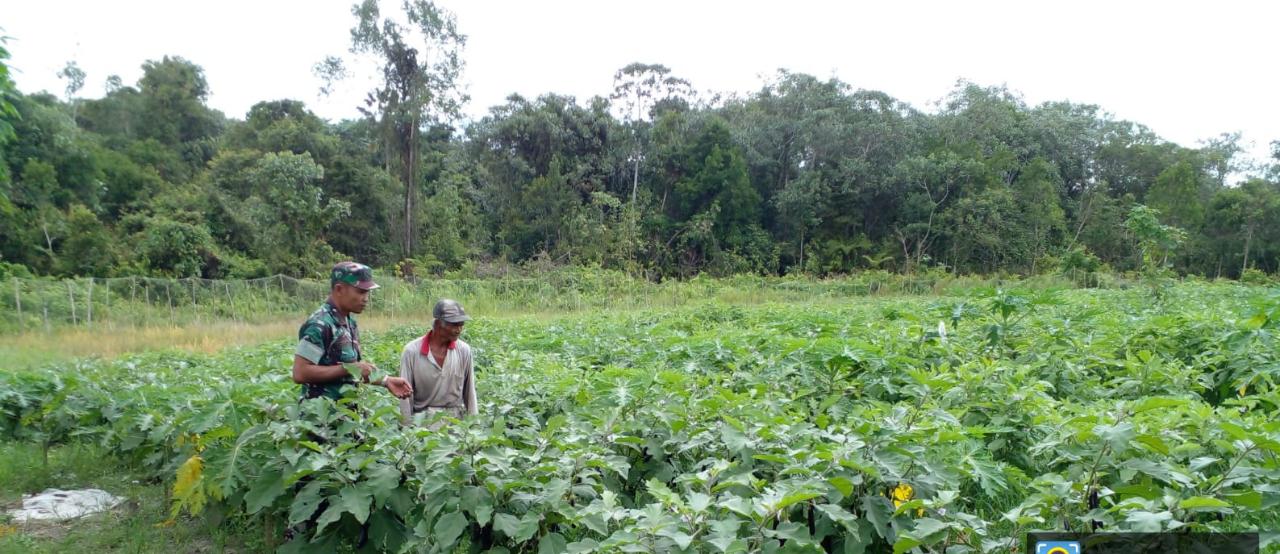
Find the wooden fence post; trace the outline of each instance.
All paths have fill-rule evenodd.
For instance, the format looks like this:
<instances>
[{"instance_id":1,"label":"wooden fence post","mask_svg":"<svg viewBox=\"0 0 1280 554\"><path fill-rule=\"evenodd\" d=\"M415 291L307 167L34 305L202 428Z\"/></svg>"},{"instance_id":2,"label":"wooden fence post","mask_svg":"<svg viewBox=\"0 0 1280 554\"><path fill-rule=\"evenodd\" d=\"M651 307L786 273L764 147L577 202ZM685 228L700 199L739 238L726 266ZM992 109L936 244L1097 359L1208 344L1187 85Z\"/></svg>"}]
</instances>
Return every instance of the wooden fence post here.
<instances>
[{"instance_id":1,"label":"wooden fence post","mask_svg":"<svg viewBox=\"0 0 1280 554\"><path fill-rule=\"evenodd\" d=\"M73 292L71 280L67 280L66 282L72 318L73 318L73 325L78 324L78 321Z\"/></svg>"},{"instance_id":2,"label":"wooden fence post","mask_svg":"<svg viewBox=\"0 0 1280 554\"><path fill-rule=\"evenodd\" d=\"M23 321L22 306L20 296L20 286L18 278L15 276L13 279L15 304L17 311L20 327L25 329L25 322Z\"/></svg>"}]
</instances>

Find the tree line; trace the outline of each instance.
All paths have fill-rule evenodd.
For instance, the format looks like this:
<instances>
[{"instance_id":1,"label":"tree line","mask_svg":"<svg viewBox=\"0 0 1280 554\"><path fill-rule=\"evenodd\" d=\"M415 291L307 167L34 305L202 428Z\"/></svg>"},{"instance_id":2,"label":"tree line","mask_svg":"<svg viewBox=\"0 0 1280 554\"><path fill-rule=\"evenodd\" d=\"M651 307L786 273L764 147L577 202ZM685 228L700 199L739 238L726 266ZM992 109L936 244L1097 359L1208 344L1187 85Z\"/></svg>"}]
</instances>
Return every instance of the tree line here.
<instances>
[{"instance_id":1,"label":"tree line","mask_svg":"<svg viewBox=\"0 0 1280 554\"><path fill-rule=\"evenodd\" d=\"M245 279L274 273L314 277L338 259L351 258L410 274L476 273L513 264L600 266L658 279L742 273L831 275L870 269L1027 274L1073 269L1140 269L1158 246L1160 263L1182 273L1235 278L1249 271L1276 272L1280 263L1280 141L1272 142L1272 158L1259 165L1245 163L1239 134L1223 134L1191 147L1168 142L1140 124L1116 119L1097 106L1062 101L1031 105L1008 89L960 81L929 114L882 92L781 70L752 94L699 94L691 81L658 64L633 64L618 70L612 95L581 100L551 92L533 99L513 95L476 120L458 123L465 98L456 87L465 41L451 15L422 0L392 18L373 0L354 6L351 50L378 64L380 78L355 119L329 123L293 99L260 101L239 119L208 107L209 85L199 64L173 55L147 61L133 86L108 76L102 98L80 98L88 77L72 61L58 74L68 83L64 95L20 93L4 65L8 54L0 41L0 275L100 276L135 275ZM327 88L347 73L352 60L334 56L315 65Z\"/></svg>"}]
</instances>

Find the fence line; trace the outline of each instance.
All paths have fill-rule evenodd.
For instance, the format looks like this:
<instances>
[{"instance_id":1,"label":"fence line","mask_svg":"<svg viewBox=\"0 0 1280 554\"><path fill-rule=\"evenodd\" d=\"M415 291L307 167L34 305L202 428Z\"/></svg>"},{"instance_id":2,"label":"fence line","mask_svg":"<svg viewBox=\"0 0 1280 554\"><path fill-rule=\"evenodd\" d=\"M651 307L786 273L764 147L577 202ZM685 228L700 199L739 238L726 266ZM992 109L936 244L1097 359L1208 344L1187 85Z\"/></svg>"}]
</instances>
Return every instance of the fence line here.
<instances>
[{"instance_id":1,"label":"fence line","mask_svg":"<svg viewBox=\"0 0 1280 554\"><path fill-rule=\"evenodd\" d=\"M676 306L718 297L739 301L784 300L801 301L886 294L928 294L958 283L974 287L993 282L934 274L907 276L878 271L828 280L746 276L716 279L705 278L657 283L606 270L556 271L535 277L499 277L484 279L431 279L413 280L379 277L380 289L374 293L374 310L395 316L422 315L425 319L437 297L453 297L480 314L514 311L584 310L644 306ZM0 334L73 326L96 327L182 325L223 321L242 322L309 313L328 295L329 282L277 275L241 280L216 280L197 278L170 279L136 276L111 278L58 279L11 277L12 295L0 294L0 308L16 315L12 318L0 318Z\"/></svg>"}]
</instances>

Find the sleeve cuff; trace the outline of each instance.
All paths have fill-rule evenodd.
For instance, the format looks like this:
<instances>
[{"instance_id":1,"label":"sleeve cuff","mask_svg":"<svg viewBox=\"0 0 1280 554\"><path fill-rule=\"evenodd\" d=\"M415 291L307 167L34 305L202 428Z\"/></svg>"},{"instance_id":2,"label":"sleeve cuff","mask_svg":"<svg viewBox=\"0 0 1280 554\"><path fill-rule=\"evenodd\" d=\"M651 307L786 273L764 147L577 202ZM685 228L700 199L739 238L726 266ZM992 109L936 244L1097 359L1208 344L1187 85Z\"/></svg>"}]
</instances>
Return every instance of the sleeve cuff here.
<instances>
[{"instance_id":1,"label":"sleeve cuff","mask_svg":"<svg viewBox=\"0 0 1280 554\"><path fill-rule=\"evenodd\" d=\"M323 349L315 344L304 339L300 339L298 344L295 350L295 354L309 361L314 364L317 364L324 353Z\"/></svg>"}]
</instances>

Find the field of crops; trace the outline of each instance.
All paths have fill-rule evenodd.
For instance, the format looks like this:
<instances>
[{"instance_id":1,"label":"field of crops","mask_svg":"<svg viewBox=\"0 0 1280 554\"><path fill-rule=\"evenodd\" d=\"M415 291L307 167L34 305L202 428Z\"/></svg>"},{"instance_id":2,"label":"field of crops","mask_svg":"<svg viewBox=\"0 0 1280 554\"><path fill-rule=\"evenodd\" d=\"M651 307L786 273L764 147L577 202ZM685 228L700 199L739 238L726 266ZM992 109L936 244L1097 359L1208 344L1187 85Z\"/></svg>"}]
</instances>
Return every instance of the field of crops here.
<instances>
[{"instance_id":1,"label":"field of crops","mask_svg":"<svg viewBox=\"0 0 1280 554\"><path fill-rule=\"evenodd\" d=\"M292 525L304 530L285 551L498 552L1013 552L1029 530L1259 530L1273 552L1280 527L1280 294L1271 289L1186 283L1152 296L1149 290L978 291L964 296L829 300L820 303L735 306L719 303L560 317L486 319L481 313L463 336L475 347L482 415L435 431L399 427L397 406L382 389L352 389L358 408L346 409L325 401L299 403L288 373L293 345L283 342L211 356L156 354L44 371L0 374L0 437L46 444L91 440L167 484L176 520L209 513L277 530ZM364 340L374 363L394 371L401 345L425 329L407 328Z\"/></svg>"}]
</instances>

